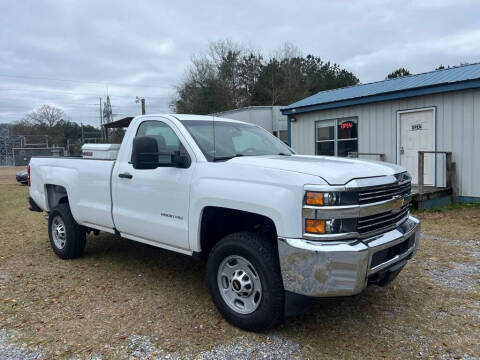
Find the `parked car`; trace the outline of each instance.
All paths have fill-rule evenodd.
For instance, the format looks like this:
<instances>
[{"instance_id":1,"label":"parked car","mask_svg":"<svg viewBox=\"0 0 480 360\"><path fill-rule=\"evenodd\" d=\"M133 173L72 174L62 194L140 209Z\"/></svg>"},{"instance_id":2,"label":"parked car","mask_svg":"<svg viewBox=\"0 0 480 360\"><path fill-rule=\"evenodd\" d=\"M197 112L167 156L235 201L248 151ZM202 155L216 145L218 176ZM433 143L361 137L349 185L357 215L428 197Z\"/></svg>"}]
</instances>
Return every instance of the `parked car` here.
<instances>
[{"instance_id":1,"label":"parked car","mask_svg":"<svg viewBox=\"0 0 480 360\"><path fill-rule=\"evenodd\" d=\"M20 183L20 184L27 185L28 183L28 174L27 169L26 169L19 171L16 175L16 181Z\"/></svg>"},{"instance_id":2,"label":"parked car","mask_svg":"<svg viewBox=\"0 0 480 360\"><path fill-rule=\"evenodd\" d=\"M213 301L222 315L232 324L247 330L259 331L279 325L284 316L286 298L295 294L312 297L348 296L360 293L370 284L386 285L395 278L415 252L419 241L419 221L410 215L411 185L410 177L403 168L392 164L343 158L298 155L280 140L258 126L232 120L192 115L150 115L137 117L130 124L115 160L102 160L112 155L90 158L32 158L29 167L31 174L30 200L31 210L48 211L48 231L52 249L61 259L79 258L85 247L86 233L104 231L132 240L192 256L197 255L207 261L207 282Z\"/></svg>"}]
</instances>

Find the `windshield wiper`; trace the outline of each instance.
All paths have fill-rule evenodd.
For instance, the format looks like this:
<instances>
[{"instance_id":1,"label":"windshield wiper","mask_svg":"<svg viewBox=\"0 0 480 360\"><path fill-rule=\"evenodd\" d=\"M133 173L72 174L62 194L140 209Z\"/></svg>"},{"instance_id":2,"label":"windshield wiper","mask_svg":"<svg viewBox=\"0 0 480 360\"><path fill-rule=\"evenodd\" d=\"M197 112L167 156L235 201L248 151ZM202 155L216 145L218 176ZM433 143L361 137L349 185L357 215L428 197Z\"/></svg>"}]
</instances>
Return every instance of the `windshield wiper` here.
<instances>
[{"instance_id":1,"label":"windshield wiper","mask_svg":"<svg viewBox=\"0 0 480 360\"><path fill-rule=\"evenodd\" d=\"M215 162L218 161L223 161L232 159L232 158L244 156L243 154L234 154L236 155L228 156L218 157L214 157L213 161Z\"/></svg>"},{"instance_id":2,"label":"windshield wiper","mask_svg":"<svg viewBox=\"0 0 480 360\"><path fill-rule=\"evenodd\" d=\"M288 154L286 153L281 152L276 155L287 156L291 156L291 154Z\"/></svg>"}]
</instances>

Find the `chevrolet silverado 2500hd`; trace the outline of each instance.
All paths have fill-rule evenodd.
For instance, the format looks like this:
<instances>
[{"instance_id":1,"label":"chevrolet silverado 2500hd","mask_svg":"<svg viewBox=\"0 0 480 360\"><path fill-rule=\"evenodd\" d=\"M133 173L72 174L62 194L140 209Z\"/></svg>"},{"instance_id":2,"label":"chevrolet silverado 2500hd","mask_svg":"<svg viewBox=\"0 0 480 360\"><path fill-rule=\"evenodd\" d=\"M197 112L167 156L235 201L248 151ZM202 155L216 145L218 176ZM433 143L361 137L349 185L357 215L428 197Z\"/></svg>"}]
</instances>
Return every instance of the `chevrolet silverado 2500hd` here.
<instances>
[{"instance_id":1,"label":"chevrolet silverado 2500hd","mask_svg":"<svg viewBox=\"0 0 480 360\"><path fill-rule=\"evenodd\" d=\"M218 309L229 322L242 328L256 331L272 327L280 323L284 315L286 294L298 294L314 297L348 296L359 293L369 284L386 284L394 278L416 251L419 239L419 221L410 215L411 184L409 175L401 167L386 163L320 156L300 156L278 139L260 127L228 119L189 115L149 115L134 118L129 126L115 160L33 157L29 164L30 208L48 213L48 231L52 248L59 257L68 259L80 256L85 246L86 233L104 231L132 240L189 255L200 255L207 260L207 283L213 300Z\"/></svg>"}]
</instances>

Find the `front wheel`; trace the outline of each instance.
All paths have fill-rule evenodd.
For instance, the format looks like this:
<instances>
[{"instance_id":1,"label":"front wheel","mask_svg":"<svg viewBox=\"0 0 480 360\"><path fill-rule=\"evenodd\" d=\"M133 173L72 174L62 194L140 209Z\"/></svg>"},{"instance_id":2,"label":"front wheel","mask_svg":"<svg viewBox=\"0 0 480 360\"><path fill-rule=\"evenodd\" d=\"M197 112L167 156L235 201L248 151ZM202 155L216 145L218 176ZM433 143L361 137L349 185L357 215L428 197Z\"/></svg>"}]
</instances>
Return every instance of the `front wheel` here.
<instances>
[{"instance_id":1,"label":"front wheel","mask_svg":"<svg viewBox=\"0 0 480 360\"><path fill-rule=\"evenodd\" d=\"M276 249L269 239L264 238L260 234L244 232L231 234L222 239L212 250L209 256L207 267L207 281L212 298L220 313L232 324L246 330L255 331L262 331L276 326L283 320L284 310L284 291Z\"/></svg>"}]
</instances>

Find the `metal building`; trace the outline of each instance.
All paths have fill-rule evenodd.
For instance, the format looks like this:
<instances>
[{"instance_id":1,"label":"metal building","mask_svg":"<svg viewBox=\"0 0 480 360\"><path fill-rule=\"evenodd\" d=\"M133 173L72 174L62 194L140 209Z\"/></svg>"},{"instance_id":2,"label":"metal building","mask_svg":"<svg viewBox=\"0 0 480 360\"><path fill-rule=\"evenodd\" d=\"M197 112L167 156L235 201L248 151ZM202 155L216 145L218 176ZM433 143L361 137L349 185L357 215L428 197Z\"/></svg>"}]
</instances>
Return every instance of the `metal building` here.
<instances>
[{"instance_id":1,"label":"metal building","mask_svg":"<svg viewBox=\"0 0 480 360\"><path fill-rule=\"evenodd\" d=\"M321 92L283 108L282 113L288 116L289 143L300 154L369 157L403 165L412 175L414 184L422 184L426 187L439 188L452 186L460 201L480 201L480 63L478 63L388 80Z\"/></svg>"},{"instance_id":2,"label":"metal building","mask_svg":"<svg viewBox=\"0 0 480 360\"><path fill-rule=\"evenodd\" d=\"M288 137L287 116L282 115L280 110L283 106L249 106L251 107L246 107L222 112L209 115L228 118L258 125L270 132L284 141L287 141Z\"/></svg>"}]
</instances>

